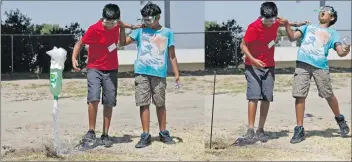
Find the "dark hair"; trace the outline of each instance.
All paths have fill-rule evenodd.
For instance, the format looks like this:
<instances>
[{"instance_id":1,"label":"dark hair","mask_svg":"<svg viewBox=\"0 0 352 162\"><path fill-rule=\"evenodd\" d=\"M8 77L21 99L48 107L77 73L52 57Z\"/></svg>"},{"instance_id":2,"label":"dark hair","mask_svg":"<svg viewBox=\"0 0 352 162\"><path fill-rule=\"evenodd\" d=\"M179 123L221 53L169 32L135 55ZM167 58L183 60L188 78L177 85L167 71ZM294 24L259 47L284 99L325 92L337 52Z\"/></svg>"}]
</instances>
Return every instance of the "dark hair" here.
<instances>
[{"instance_id":1,"label":"dark hair","mask_svg":"<svg viewBox=\"0 0 352 162\"><path fill-rule=\"evenodd\" d=\"M334 25L337 21L338 17L337 11L331 6L324 6L330 8L332 12L331 15L333 18L334 16L334 20L330 21L329 26L330 26Z\"/></svg>"},{"instance_id":2,"label":"dark hair","mask_svg":"<svg viewBox=\"0 0 352 162\"><path fill-rule=\"evenodd\" d=\"M155 3L148 2L141 10L141 12L140 10L142 16L144 17L149 16L155 16L161 14L161 10L158 5L154 4Z\"/></svg>"},{"instance_id":3,"label":"dark hair","mask_svg":"<svg viewBox=\"0 0 352 162\"><path fill-rule=\"evenodd\" d=\"M104 19L111 20L115 20L120 18L120 10L118 6L119 5L114 4L110 4L112 3L105 5L103 11L102 16Z\"/></svg>"},{"instance_id":4,"label":"dark hair","mask_svg":"<svg viewBox=\"0 0 352 162\"><path fill-rule=\"evenodd\" d=\"M278 10L276 4L273 2L264 2L261 6L260 11L260 15L265 18L270 18L279 16L278 15Z\"/></svg>"}]
</instances>

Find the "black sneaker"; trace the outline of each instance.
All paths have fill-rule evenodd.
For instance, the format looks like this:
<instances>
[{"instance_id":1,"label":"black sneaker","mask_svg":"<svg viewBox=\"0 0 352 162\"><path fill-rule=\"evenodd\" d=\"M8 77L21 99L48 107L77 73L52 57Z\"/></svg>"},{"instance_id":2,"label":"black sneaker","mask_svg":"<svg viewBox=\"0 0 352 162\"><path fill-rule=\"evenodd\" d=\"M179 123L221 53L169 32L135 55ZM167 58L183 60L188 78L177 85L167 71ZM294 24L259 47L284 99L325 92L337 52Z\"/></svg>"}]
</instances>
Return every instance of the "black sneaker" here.
<instances>
[{"instance_id":1,"label":"black sneaker","mask_svg":"<svg viewBox=\"0 0 352 162\"><path fill-rule=\"evenodd\" d=\"M291 140L290 139L290 143L294 144L297 143L298 143L304 140L305 139L305 135L304 128L303 126L296 126L294 129L294 134Z\"/></svg>"},{"instance_id":2,"label":"black sneaker","mask_svg":"<svg viewBox=\"0 0 352 162\"><path fill-rule=\"evenodd\" d=\"M101 137L101 144L105 147L111 147L113 144L113 142L108 135L109 134L102 134Z\"/></svg>"},{"instance_id":3,"label":"black sneaker","mask_svg":"<svg viewBox=\"0 0 352 162\"><path fill-rule=\"evenodd\" d=\"M347 124L343 115L342 114L338 117L335 117L335 119L340 128L341 134L341 136L346 136L349 132L350 130Z\"/></svg>"},{"instance_id":4,"label":"black sneaker","mask_svg":"<svg viewBox=\"0 0 352 162\"><path fill-rule=\"evenodd\" d=\"M142 133L141 136L140 141L134 146L137 148L143 148L149 146L151 143L151 135L148 133Z\"/></svg>"},{"instance_id":5,"label":"black sneaker","mask_svg":"<svg viewBox=\"0 0 352 162\"><path fill-rule=\"evenodd\" d=\"M246 134L241 137L240 137L235 141L234 145L237 146L242 146L250 144L252 144L256 143L257 139L255 137L255 132L253 128L249 128L246 133Z\"/></svg>"},{"instance_id":6,"label":"black sneaker","mask_svg":"<svg viewBox=\"0 0 352 162\"><path fill-rule=\"evenodd\" d=\"M170 135L169 131L165 130L160 132L159 133L160 141L161 141L166 144L175 144L175 143L170 136Z\"/></svg>"},{"instance_id":7,"label":"black sneaker","mask_svg":"<svg viewBox=\"0 0 352 162\"><path fill-rule=\"evenodd\" d=\"M254 140L255 134L255 133L253 128L249 128L246 133L247 134L243 135L243 138L252 140L253 138Z\"/></svg>"},{"instance_id":8,"label":"black sneaker","mask_svg":"<svg viewBox=\"0 0 352 162\"><path fill-rule=\"evenodd\" d=\"M264 133L264 129L262 128L258 129L256 131L256 137L254 138L256 138L260 141L265 143L266 142L268 141L269 137Z\"/></svg>"},{"instance_id":9,"label":"black sneaker","mask_svg":"<svg viewBox=\"0 0 352 162\"><path fill-rule=\"evenodd\" d=\"M81 148L83 149L87 149L94 148L96 144L96 135L94 131L93 130L89 130L83 137L81 141L80 142Z\"/></svg>"}]
</instances>

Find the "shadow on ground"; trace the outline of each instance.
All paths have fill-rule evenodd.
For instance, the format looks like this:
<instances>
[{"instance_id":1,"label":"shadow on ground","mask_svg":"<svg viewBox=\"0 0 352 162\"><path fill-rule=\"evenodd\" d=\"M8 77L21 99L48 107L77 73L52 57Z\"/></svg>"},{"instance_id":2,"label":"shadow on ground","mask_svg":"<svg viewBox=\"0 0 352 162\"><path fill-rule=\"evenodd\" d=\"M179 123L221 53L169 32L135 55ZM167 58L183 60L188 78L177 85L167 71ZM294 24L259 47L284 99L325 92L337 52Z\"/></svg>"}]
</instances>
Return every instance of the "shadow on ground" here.
<instances>
[{"instance_id":1,"label":"shadow on ground","mask_svg":"<svg viewBox=\"0 0 352 162\"><path fill-rule=\"evenodd\" d=\"M328 128L330 129L320 130L310 130L305 132L306 134L305 133L306 138L312 137L315 136L324 137L326 138L341 137L341 135L340 130L336 129L332 129ZM348 136L344 136L347 138L351 138L351 135L346 135Z\"/></svg>"},{"instance_id":2,"label":"shadow on ground","mask_svg":"<svg viewBox=\"0 0 352 162\"><path fill-rule=\"evenodd\" d=\"M79 150L82 151L90 150L103 145L101 139L100 141L100 137L97 137L95 142L90 145L88 145L81 140L76 144L74 148ZM126 135L126 134L121 137L113 136L110 137L110 138L113 144L125 143L129 143L133 141L132 138L136 138L137 136Z\"/></svg>"},{"instance_id":3,"label":"shadow on ground","mask_svg":"<svg viewBox=\"0 0 352 162\"><path fill-rule=\"evenodd\" d=\"M275 132L267 131L265 132L267 135L269 139L269 140L278 139L282 137L286 137L290 135L288 135L289 131L290 130L281 130L283 131Z\"/></svg>"},{"instance_id":4,"label":"shadow on ground","mask_svg":"<svg viewBox=\"0 0 352 162\"><path fill-rule=\"evenodd\" d=\"M244 138L239 137L233 142L231 142L231 139L224 139L218 138L213 140L211 149L219 150L224 149L231 147L252 145L258 142L261 142L258 140L253 140L255 141L249 140L251 141L242 139ZM268 136L268 140L272 140L281 138L282 137L287 137L289 132L288 130L281 130L283 131L276 132L266 131L266 135ZM210 142L206 142L205 144L205 148L210 149Z\"/></svg>"}]
</instances>

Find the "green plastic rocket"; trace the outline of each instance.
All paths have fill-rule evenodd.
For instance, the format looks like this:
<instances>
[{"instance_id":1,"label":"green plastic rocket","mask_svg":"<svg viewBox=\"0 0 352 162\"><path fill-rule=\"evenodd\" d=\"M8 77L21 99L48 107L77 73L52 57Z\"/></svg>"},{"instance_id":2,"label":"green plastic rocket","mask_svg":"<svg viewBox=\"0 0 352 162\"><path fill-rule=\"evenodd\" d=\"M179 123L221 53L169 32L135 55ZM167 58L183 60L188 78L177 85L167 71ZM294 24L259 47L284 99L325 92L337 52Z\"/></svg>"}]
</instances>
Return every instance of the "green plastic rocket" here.
<instances>
[{"instance_id":1,"label":"green plastic rocket","mask_svg":"<svg viewBox=\"0 0 352 162\"><path fill-rule=\"evenodd\" d=\"M66 60L67 51L65 49L61 48L54 47L52 50L45 52L51 57L50 74L50 90L54 98L54 101L52 113L53 118L54 142L54 149L56 150L57 154L60 154L60 147L59 130L58 117L59 111L59 107L58 102L59 96L62 90L62 82L63 76L62 78L62 73L64 69L64 64Z\"/></svg>"}]
</instances>

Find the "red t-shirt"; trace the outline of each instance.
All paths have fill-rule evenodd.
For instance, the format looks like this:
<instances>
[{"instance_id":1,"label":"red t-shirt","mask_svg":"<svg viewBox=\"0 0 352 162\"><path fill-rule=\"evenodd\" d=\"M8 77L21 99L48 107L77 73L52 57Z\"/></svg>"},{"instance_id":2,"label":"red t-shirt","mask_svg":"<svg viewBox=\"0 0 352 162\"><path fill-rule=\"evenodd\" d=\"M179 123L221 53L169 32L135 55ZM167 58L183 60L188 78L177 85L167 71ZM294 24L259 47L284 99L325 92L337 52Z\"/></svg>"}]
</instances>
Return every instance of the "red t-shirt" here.
<instances>
[{"instance_id":1,"label":"red t-shirt","mask_svg":"<svg viewBox=\"0 0 352 162\"><path fill-rule=\"evenodd\" d=\"M119 38L119 34L120 30L119 25L118 25L112 29L105 29L103 25L101 20L98 21L98 22L90 26L83 36L82 41L85 44L89 45L88 52L88 59L87 68L92 68L100 70L114 70L118 69L118 60L117 49Z\"/></svg>"},{"instance_id":2,"label":"red t-shirt","mask_svg":"<svg viewBox=\"0 0 352 162\"><path fill-rule=\"evenodd\" d=\"M276 21L271 27L266 27L262 24L261 19L262 18L258 18L258 19L251 23L248 27L244 37L244 41L245 41L250 52L253 57L257 59L262 61L265 65L265 67L273 67L275 66L274 53L275 48L274 44L277 36L277 32L280 25L280 21ZM245 59L245 64L250 66L253 64L247 56ZM269 49L269 44L272 45Z\"/></svg>"}]
</instances>

